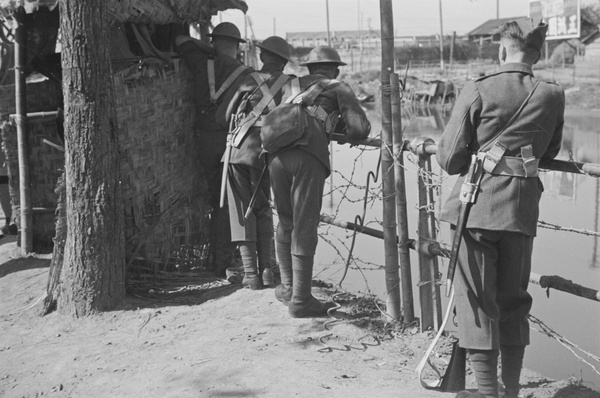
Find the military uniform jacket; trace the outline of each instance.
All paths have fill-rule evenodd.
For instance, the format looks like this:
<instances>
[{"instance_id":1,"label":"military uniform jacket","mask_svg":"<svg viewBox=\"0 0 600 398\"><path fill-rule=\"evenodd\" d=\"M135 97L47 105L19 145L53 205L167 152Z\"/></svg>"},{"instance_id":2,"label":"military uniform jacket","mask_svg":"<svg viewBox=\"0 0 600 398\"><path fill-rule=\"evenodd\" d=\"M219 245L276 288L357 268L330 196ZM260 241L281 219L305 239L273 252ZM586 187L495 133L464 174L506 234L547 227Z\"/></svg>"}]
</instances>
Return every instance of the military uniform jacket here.
<instances>
[{"instance_id":1,"label":"military uniform jacket","mask_svg":"<svg viewBox=\"0 0 600 398\"><path fill-rule=\"evenodd\" d=\"M245 94L250 94L254 92L247 103L244 115L246 115L253 110L256 105L262 100L263 96L262 90L257 90L258 84L254 78L246 74L243 78L237 79L230 89L225 95L222 103L219 107L216 114L216 118L219 125L222 129L229 129L229 122L233 114L237 112ZM260 158L261 150L260 127L251 127L239 148L231 148L230 164L241 164L259 168L264 167L264 160ZM265 81L265 85L270 88L283 73L267 63L259 72ZM281 102L282 94L281 90L275 94L272 101L262 112L263 115Z\"/></svg>"},{"instance_id":2,"label":"military uniform jacket","mask_svg":"<svg viewBox=\"0 0 600 398\"><path fill-rule=\"evenodd\" d=\"M460 208L459 192L470 162L471 155L490 142L502 129L524 101L536 82L530 67L526 64L510 63L502 65L499 72L467 83L459 95L449 122L444 131L438 146L437 161L449 175L461 174L445 204L440 220L456 225ZM476 203L472 206L466 228L473 228L519 232L531 236L535 236L539 210L539 200L544 188L538 177L498 176L484 173ZM564 119L564 91L554 83L541 82L519 116L497 140L509 147L504 156L520 157L520 148L531 143L535 159L553 159L560 149Z\"/></svg>"},{"instance_id":3,"label":"military uniform jacket","mask_svg":"<svg viewBox=\"0 0 600 398\"><path fill-rule=\"evenodd\" d=\"M347 135L350 141L357 141L365 139L369 136L371 126L352 89L345 83L337 81L327 85L328 79L320 75L307 75L300 78L300 88L302 92L317 80L324 80L324 82L319 84L327 84L314 102L314 105L320 106L329 114L336 111L340 116L339 121L336 126L336 133ZM325 166L329 173L331 169L329 151L329 142L330 138L323 127L322 131L311 131L306 133L309 137L303 137L298 141L304 143L297 147L315 155ZM287 82L283 89L283 97L282 101L284 101L292 95L291 83Z\"/></svg>"},{"instance_id":4,"label":"military uniform jacket","mask_svg":"<svg viewBox=\"0 0 600 398\"><path fill-rule=\"evenodd\" d=\"M215 80L215 84L217 91L223 83L241 64L237 59L222 55L217 55L212 49L208 51L202 48L192 40L188 40L177 47L178 52L180 53L193 76L193 90L194 100L198 113L197 118L198 126L203 133L219 135L221 139L225 139L224 133L224 129L218 126L215 118L215 114L217 110L218 104L222 102L223 95L216 102L216 104L211 101L211 97L208 77L208 70L207 63L208 59L214 59ZM241 79L244 74L253 71L249 67L237 80Z\"/></svg>"}]
</instances>

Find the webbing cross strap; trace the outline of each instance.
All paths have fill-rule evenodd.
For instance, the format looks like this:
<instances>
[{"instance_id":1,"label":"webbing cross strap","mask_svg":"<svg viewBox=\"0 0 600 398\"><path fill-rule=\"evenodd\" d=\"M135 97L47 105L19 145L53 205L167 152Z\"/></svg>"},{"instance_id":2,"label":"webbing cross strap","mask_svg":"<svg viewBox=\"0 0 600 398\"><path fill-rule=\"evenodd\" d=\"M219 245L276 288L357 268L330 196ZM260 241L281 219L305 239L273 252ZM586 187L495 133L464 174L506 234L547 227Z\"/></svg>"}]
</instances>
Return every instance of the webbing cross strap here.
<instances>
[{"instance_id":1,"label":"webbing cross strap","mask_svg":"<svg viewBox=\"0 0 600 398\"><path fill-rule=\"evenodd\" d=\"M263 111L281 89L288 79L288 75L281 74L269 89L266 88L264 82L259 83L259 87L263 93L263 97L259 102L238 124L232 141L232 145L237 148L240 146L247 133L251 127L256 125L256 123ZM263 86L267 90L263 92ZM254 79L258 79L255 75Z\"/></svg>"},{"instance_id":2,"label":"webbing cross strap","mask_svg":"<svg viewBox=\"0 0 600 398\"><path fill-rule=\"evenodd\" d=\"M231 85L243 72L247 67L243 65L238 66L227 78L221 85L218 91L215 92L216 88L214 61L213 59L207 59L207 69L209 86L210 94L210 99L214 104L218 99Z\"/></svg>"},{"instance_id":3,"label":"webbing cross strap","mask_svg":"<svg viewBox=\"0 0 600 398\"><path fill-rule=\"evenodd\" d=\"M329 79L326 84L322 85L323 80L318 80L312 83L308 88L303 91L300 91L300 87L299 78L295 78L292 82L291 90L293 94L284 102L289 103L301 103L305 105L308 113L313 117L322 122L328 134L332 132L336 125L338 115L336 111L329 115L321 105L312 105L320 93L328 86L340 82L334 79Z\"/></svg>"},{"instance_id":4,"label":"webbing cross strap","mask_svg":"<svg viewBox=\"0 0 600 398\"><path fill-rule=\"evenodd\" d=\"M500 136L502 135L520 114L529 101L539 84L538 80L521 105L504 126L493 138L480 149L477 155L483 162L483 169L490 174L497 175L514 176L527 178L538 176L538 167L539 160L534 158L532 145L528 145L521 148L521 158L504 156L504 153L509 149L499 141ZM493 145L490 150L484 151L489 145Z\"/></svg>"}]
</instances>

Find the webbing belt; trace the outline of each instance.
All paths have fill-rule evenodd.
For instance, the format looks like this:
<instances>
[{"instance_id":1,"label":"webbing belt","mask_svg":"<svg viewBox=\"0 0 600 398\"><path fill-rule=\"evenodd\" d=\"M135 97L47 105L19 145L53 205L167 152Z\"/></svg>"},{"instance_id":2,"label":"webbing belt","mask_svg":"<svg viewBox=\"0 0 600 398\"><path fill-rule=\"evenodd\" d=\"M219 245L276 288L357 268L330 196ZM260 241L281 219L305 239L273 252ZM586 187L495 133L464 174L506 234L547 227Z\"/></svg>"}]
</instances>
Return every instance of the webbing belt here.
<instances>
[{"instance_id":1,"label":"webbing belt","mask_svg":"<svg viewBox=\"0 0 600 398\"><path fill-rule=\"evenodd\" d=\"M490 174L495 175L513 176L526 178L537 177L539 160L534 157L532 145L521 147L521 157L503 156L508 148L498 141L496 141L491 149L486 152L481 152L477 155L483 160L483 169Z\"/></svg>"},{"instance_id":2,"label":"webbing belt","mask_svg":"<svg viewBox=\"0 0 600 398\"><path fill-rule=\"evenodd\" d=\"M247 67L243 65L238 66L227 78L221 85L218 91L215 92L216 88L215 72L213 59L209 59L207 62L208 82L209 82L210 98L212 102L216 102L218 99L241 74Z\"/></svg>"}]
</instances>

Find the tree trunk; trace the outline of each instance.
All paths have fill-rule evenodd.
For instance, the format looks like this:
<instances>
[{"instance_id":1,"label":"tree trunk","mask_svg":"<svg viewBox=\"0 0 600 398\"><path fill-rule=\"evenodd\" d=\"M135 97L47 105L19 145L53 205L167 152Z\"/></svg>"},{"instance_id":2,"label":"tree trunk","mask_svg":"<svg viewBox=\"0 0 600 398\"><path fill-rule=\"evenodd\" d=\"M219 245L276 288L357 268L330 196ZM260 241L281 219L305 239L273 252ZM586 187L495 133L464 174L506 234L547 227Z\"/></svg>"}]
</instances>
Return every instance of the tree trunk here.
<instances>
[{"instance_id":1,"label":"tree trunk","mask_svg":"<svg viewBox=\"0 0 600 398\"><path fill-rule=\"evenodd\" d=\"M109 47L110 43L107 2L90 0L61 0L62 61L63 71L63 91L65 107L65 146L67 235L57 311L77 317L112 308L122 300L125 294L125 272L123 228L123 209L119 179L119 154Z\"/></svg>"}]
</instances>

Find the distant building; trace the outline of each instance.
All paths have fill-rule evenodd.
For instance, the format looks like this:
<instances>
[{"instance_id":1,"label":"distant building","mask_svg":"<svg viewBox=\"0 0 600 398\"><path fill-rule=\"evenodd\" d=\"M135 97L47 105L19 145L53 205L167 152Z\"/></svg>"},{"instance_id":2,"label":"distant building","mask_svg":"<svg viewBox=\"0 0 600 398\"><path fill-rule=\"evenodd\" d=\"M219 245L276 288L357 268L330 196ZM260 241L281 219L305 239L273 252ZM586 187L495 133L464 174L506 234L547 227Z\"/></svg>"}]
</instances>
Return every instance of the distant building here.
<instances>
[{"instance_id":1,"label":"distant building","mask_svg":"<svg viewBox=\"0 0 600 398\"><path fill-rule=\"evenodd\" d=\"M353 30L349 31L330 31L331 47L344 49L357 48L381 48L381 35L379 30L364 30L362 31ZM319 32L292 32L286 34L286 39L292 47L314 47L320 45L328 45L327 31L321 31ZM396 47L409 46L413 46L426 47L439 45L439 35L429 35L427 36L395 36L394 41Z\"/></svg>"},{"instance_id":2,"label":"distant building","mask_svg":"<svg viewBox=\"0 0 600 398\"><path fill-rule=\"evenodd\" d=\"M478 42L482 44L486 42L494 42L498 41L499 37L494 37L498 32L499 28L505 23L517 19L522 18L526 18L526 15L521 17L516 17L496 19L489 20L485 22L471 31L467 33L467 37L469 41L473 41Z\"/></svg>"},{"instance_id":3,"label":"distant building","mask_svg":"<svg viewBox=\"0 0 600 398\"><path fill-rule=\"evenodd\" d=\"M499 36L497 35L500 27L505 23L520 18L527 18L524 16L522 17L516 17L496 19L489 20L467 33L467 37L469 41L479 42L481 44L488 42L495 42L499 41ZM581 30L579 39L585 44L594 40L598 37L599 28L593 15L589 15L583 8L580 17ZM546 40L551 41L550 35Z\"/></svg>"}]
</instances>

